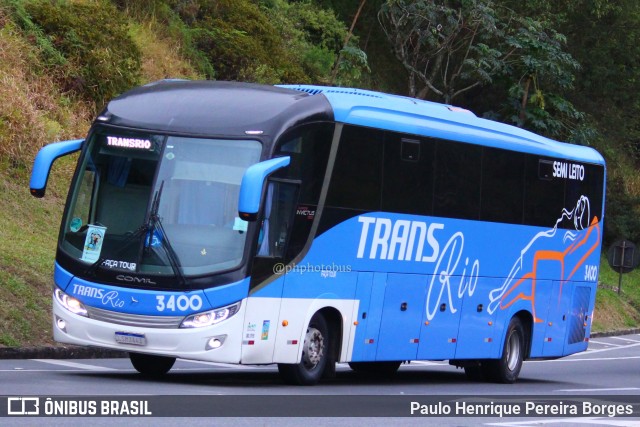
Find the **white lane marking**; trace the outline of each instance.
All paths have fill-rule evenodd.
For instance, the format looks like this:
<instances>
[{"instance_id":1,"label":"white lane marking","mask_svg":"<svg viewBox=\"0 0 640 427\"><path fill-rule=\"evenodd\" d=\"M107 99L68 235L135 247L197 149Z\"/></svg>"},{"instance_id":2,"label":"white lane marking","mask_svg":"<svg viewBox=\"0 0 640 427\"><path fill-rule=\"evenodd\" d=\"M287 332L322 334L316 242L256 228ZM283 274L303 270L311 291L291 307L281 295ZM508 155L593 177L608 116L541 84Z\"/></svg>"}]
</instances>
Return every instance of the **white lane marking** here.
<instances>
[{"instance_id":1,"label":"white lane marking","mask_svg":"<svg viewBox=\"0 0 640 427\"><path fill-rule=\"evenodd\" d=\"M83 370L94 371L116 371L119 369L112 368L93 365L72 362L64 360L48 359L29 359L38 362L55 365L69 367Z\"/></svg>"},{"instance_id":2,"label":"white lane marking","mask_svg":"<svg viewBox=\"0 0 640 427\"><path fill-rule=\"evenodd\" d=\"M411 361L410 363L405 365L400 365L403 366L421 365L426 366L438 366L445 365L445 363L448 367L448 362L425 361L424 361Z\"/></svg>"},{"instance_id":3,"label":"white lane marking","mask_svg":"<svg viewBox=\"0 0 640 427\"><path fill-rule=\"evenodd\" d=\"M589 342L592 343L602 345L613 346L620 347L618 346L622 346L625 344L618 344L610 343L599 341L591 340L591 338ZM638 342L637 340L636 342Z\"/></svg>"},{"instance_id":4,"label":"white lane marking","mask_svg":"<svg viewBox=\"0 0 640 427\"><path fill-rule=\"evenodd\" d=\"M638 343L637 343L626 345L608 348L600 349L598 349L590 351L590 354L597 353L595 352L613 351L622 349L626 349L638 346L640 346L640 342Z\"/></svg>"},{"instance_id":5,"label":"white lane marking","mask_svg":"<svg viewBox=\"0 0 640 427\"><path fill-rule=\"evenodd\" d=\"M621 391L631 391L640 390L640 388L634 387L628 387L626 388L600 388L586 389L588 388L580 389L560 389L554 391L561 392L598 392Z\"/></svg>"},{"instance_id":6,"label":"white lane marking","mask_svg":"<svg viewBox=\"0 0 640 427\"><path fill-rule=\"evenodd\" d=\"M561 419L553 418L555 419L535 420L516 422L488 423L484 425L511 427L534 426L544 424L564 423L571 424L583 424L602 425L622 427L635 427L639 424L637 419L623 419L601 418L571 418Z\"/></svg>"},{"instance_id":7,"label":"white lane marking","mask_svg":"<svg viewBox=\"0 0 640 427\"><path fill-rule=\"evenodd\" d=\"M635 340L627 338L621 337L611 337L609 338L625 341L627 342L640 343L640 340Z\"/></svg>"},{"instance_id":8,"label":"white lane marking","mask_svg":"<svg viewBox=\"0 0 640 427\"><path fill-rule=\"evenodd\" d=\"M29 373L50 372L51 372L51 369L22 369L18 370L12 369L0 369L0 372L14 372ZM86 369L70 369L63 371L66 372L86 372Z\"/></svg>"},{"instance_id":9,"label":"white lane marking","mask_svg":"<svg viewBox=\"0 0 640 427\"><path fill-rule=\"evenodd\" d=\"M526 361L526 363L543 363L562 362L566 362L589 361L608 361L619 360L636 359L640 359L640 356L625 356L623 357L616 357L584 358L571 358L551 360L534 360Z\"/></svg>"}]
</instances>

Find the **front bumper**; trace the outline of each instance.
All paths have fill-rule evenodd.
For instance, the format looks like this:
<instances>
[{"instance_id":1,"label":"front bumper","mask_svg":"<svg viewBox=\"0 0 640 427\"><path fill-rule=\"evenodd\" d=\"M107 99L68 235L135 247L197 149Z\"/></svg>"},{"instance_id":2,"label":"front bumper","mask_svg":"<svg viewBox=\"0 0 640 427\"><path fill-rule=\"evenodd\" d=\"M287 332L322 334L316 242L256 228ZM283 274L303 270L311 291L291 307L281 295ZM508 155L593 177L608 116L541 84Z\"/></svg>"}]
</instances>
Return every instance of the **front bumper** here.
<instances>
[{"instance_id":1,"label":"front bumper","mask_svg":"<svg viewBox=\"0 0 640 427\"><path fill-rule=\"evenodd\" d=\"M59 342L83 346L93 346L129 352L145 353L187 359L226 363L239 363L241 359L242 331L244 312L246 305L243 301L238 312L228 319L218 324L207 327L197 328L146 328L100 321L72 313L62 306L57 300L53 297L53 323L54 339ZM125 332L135 334L143 334L146 339L146 345L123 344L115 341L116 332ZM217 337L223 337L224 343L219 348L211 348L207 345L211 339ZM64 321L65 326L62 330L58 324L60 319Z\"/></svg>"}]
</instances>

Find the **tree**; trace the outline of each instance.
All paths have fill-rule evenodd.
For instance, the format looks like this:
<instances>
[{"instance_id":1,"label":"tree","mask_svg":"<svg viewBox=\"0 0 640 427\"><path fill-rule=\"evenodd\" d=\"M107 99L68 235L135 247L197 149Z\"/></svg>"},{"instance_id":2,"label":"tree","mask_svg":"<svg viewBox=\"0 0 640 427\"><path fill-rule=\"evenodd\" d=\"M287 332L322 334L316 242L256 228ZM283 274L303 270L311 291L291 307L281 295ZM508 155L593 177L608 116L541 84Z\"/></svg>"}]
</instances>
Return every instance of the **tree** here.
<instances>
[{"instance_id":1,"label":"tree","mask_svg":"<svg viewBox=\"0 0 640 427\"><path fill-rule=\"evenodd\" d=\"M361 0L356 13L353 19L350 27L343 44L343 48L338 54L336 61L332 70L330 84L333 84L335 81L340 67L343 54L344 51L349 48L348 44L350 39L353 35L354 28L357 22L361 12L367 0Z\"/></svg>"},{"instance_id":2,"label":"tree","mask_svg":"<svg viewBox=\"0 0 640 427\"><path fill-rule=\"evenodd\" d=\"M573 88L575 74L580 68L578 63L564 48L567 38L553 29L550 22L521 15L509 9L502 9L502 39L496 41L501 54L503 80L507 88L507 101L502 103L502 119L547 135L551 137L585 143L593 136L591 130L580 125L584 118L584 114L577 110L565 95Z\"/></svg>"},{"instance_id":3,"label":"tree","mask_svg":"<svg viewBox=\"0 0 640 427\"><path fill-rule=\"evenodd\" d=\"M278 31L281 38L291 52L295 52L298 60L309 77L310 82L326 84L352 85L357 84L363 74L369 71L366 54L358 46L358 37L353 34L353 27L357 21L357 17L352 21L352 25L349 30L343 21L338 18L333 10L319 6L314 2L307 0L291 2L283 0L262 0L265 11ZM365 1L361 0L358 15Z\"/></svg>"},{"instance_id":4,"label":"tree","mask_svg":"<svg viewBox=\"0 0 640 427\"><path fill-rule=\"evenodd\" d=\"M448 103L459 95L476 87L491 82L493 76L500 72L502 65L500 61L500 52L490 46L491 40L500 38L500 30L496 24L496 14L490 1L474 0L464 0L456 2L422 0L422 1L390 0L383 4L379 12L379 21L392 46L396 57L402 63L409 73L409 95L421 98L427 97L431 92Z\"/></svg>"},{"instance_id":5,"label":"tree","mask_svg":"<svg viewBox=\"0 0 640 427\"><path fill-rule=\"evenodd\" d=\"M419 1L387 0L379 10L379 20L397 58L408 72L409 95L421 98L431 97L449 103L456 98L474 91L491 100L491 106L468 98L467 103L480 106L490 117L532 129L553 137L570 137L584 116L565 98L563 91L571 89L578 64L564 49L566 37L554 30L550 22L521 15L512 9L498 5L491 0L425 0ZM491 91L478 89L491 84Z\"/></svg>"}]
</instances>

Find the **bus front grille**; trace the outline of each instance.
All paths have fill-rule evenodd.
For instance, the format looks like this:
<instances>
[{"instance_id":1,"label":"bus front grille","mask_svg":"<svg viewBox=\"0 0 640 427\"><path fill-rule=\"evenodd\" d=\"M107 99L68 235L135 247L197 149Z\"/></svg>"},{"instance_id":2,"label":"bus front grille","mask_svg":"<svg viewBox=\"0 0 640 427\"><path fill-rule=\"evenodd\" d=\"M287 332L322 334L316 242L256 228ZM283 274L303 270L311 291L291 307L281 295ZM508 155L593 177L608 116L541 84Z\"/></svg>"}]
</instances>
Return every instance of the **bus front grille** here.
<instances>
[{"instance_id":1,"label":"bus front grille","mask_svg":"<svg viewBox=\"0 0 640 427\"><path fill-rule=\"evenodd\" d=\"M123 313L91 307L87 307L88 317L95 320L116 324L140 327L174 329L179 327L184 317L182 316L156 316L142 315Z\"/></svg>"}]
</instances>

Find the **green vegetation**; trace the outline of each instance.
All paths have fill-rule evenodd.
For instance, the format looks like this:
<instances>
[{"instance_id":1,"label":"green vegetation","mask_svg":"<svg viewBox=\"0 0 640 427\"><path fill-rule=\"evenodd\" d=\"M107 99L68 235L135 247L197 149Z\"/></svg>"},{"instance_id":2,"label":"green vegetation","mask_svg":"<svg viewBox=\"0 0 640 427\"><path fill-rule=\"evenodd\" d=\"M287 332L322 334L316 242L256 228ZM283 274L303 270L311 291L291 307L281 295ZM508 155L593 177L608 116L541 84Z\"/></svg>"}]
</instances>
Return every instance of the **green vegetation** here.
<instances>
[{"instance_id":1,"label":"green vegetation","mask_svg":"<svg viewBox=\"0 0 640 427\"><path fill-rule=\"evenodd\" d=\"M605 330L607 331L637 328L640 323L640 270L636 270L630 273L622 275L620 290L620 296L617 292L620 281L620 276L610 268L604 256L601 263L600 275L599 278L601 285L598 290L597 299L596 312L593 325L595 330L601 331Z\"/></svg>"},{"instance_id":2,"label":"green vegetation","mask_svg":"<svg viewBox=\"0 0 640 427\"><path fill-rule=\"evenodd\" d=\"M13 178L5 174L0 185L0 198L2 205L0 212L0 317L5 324L0 335L0 345L12 346L21 345L37 345L51 342L51 299L53 260L56 244L58 225L61 217L66 185L68 185L72 158L60 162L51 177L51 186L45 199L36 199L29 196L27 188L28 184L23 173Z\"/></svg>"},{"instance_id":3,"label":"green vegetation","mask_svg":"<svg viewBox=\"0 0 640 427\"><path fill-rule=\"evenodd\" d=\"M621 236L640 243L640 102L636 96L640 91L640 7L636 0L538 0L527 2L508 0L407 1L399 0L117 0L0 0L0 201L0 317L5 325L0 333L0 346L51 344L50 319L50 291L58 226L74 159L63 159L54 166L46 199L32 199L28 193L29 174L35 153L48 142L85 136L92 119L110 98L136 85L165 78L240 80L264 83L307 83L362 87L458 104L486 117L518 125L551 137L596 147L608 160L607 213L604 238L605 246ZM619 277L602 261L594 330L609 330L636 327L640 324L640 271L624 275L621 297L615 291Z\"/></svg>"},{"instance_id":4,"label":"green vegetation","mask_svg":"<svg viewBox=\"0 0 640 427\"><path fill-rule=\"evenodd\" d=\"M57 58L63 61L47 64L47 70L57 76L61 88L66 92L71 91L90 101L109 99L139 83L141 55L140 51L129 35L125 17L109 2L104 1L90 2L54 2L36 0L25 2L25 21L29 21L27 28L38 28L38 37L45 37L53 48Z\"/></svg>"}]
</instances>

